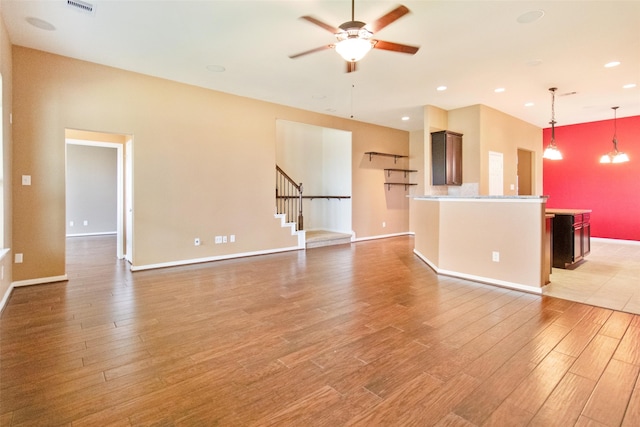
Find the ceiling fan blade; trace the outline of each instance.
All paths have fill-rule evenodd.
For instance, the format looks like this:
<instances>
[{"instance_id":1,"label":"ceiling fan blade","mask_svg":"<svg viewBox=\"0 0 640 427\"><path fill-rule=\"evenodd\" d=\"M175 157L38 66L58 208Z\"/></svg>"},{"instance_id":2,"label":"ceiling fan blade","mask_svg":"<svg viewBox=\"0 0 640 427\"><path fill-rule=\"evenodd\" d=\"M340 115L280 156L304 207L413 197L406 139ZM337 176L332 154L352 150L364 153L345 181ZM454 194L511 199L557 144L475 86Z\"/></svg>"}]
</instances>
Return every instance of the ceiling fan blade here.
<instances>
[{"instance_id":1,"label":"ceiling fan blade","mask_svg":"<svg viewBox=\"0 0 640 427\"><path fill-rule=\"evenodd\" d=\"M415 54L419 49L419 47L407 45L391 42L380 40L374 40L374 49L379 49L409 54Z\"/></svg>"},{"instance_id":2,"label":"ceiling fan blade","mask_svg":"<svg viewBox=\"0 0 640 427\"><path fill-rule=\"evenodd\" d=\"M289 58L293 59L309 54L329 49L334 48L334 44L329 44L331 45L326 45L322 46L292 55L289 55Z\"/></svg>"},{"instance_id":3,"label":"ceiling fan blade","mask_svg":"<svg viewBox=\"0 0 640 427\"><path fill-rule=\"evenodd\" d=\"M357 67L356 64L358 63L354 62L351 62L347 61L346 64L347 65L346 70L347 73L354 72L355 72Z\"/></svg>"},{"instance_id":4,"label":"ceiling fan blade","mask_svg":"<svg viewBox=\"0 0 640 427\"><path fill-rule=\"evenodd\" d=\"M325 23L311 16L303 16L299 19L303 19L316 25L332 33L333 34L340 32L340 29Z\"/></svg>"},{"instance_id":5,"label":"ceiling fan blade","mask_svg":"<svg viewBox=\"0 0 640 427\"><path fill-rule=\"evenodd\" d=\"M386 14L375 21L365 26L374 33L382 29L408 13L410 12L408 8L402 5L401 5Z\"/></svg>"}]
</instances>

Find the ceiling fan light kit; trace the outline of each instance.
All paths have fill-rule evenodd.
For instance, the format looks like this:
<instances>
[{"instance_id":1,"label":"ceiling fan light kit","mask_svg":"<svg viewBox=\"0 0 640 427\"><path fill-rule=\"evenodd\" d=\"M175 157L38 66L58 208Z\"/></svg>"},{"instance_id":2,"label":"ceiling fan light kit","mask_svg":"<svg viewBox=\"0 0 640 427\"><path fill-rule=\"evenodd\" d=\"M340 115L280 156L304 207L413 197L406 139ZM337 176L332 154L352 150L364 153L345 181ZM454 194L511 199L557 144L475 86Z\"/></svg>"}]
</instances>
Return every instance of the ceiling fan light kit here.
<instances>
[{"instance_id":1,"label":"ceiling fan light kit","mask_svg":"<svg viewBox=\"0 0 640 427\"><path fill-rule=\"evenodd\" d=\"M338 42L335 46L336 51L345 61L352 62L356 62L363 58L373 47L373 42L371 39L373 33L365 28L365 23L358 21L350 21L340 26L341 31L335 35Z\"/></svg>"},{"instance_id":2,"label":"ceiling fan light kit","mask_svg":"<svg viewBox=\"0 0 640 427\"><path fill-rule=\"evenodd\" d=\"M372 48L414 55L418 51L419 47L373 39L374 34L401 17L409 13L409 9L401 5L386 14L370 24L355 20L354 0L352 0L352 9L351 20L342 24L337 28L327 24L311 16L305 16L301 18L334 34L338 43L326 45L288 56L293 59L312 53L333 48L347 63L347 72L352 72L356 70L356 62L362 59Z\"/></svg>"}]
</instances>

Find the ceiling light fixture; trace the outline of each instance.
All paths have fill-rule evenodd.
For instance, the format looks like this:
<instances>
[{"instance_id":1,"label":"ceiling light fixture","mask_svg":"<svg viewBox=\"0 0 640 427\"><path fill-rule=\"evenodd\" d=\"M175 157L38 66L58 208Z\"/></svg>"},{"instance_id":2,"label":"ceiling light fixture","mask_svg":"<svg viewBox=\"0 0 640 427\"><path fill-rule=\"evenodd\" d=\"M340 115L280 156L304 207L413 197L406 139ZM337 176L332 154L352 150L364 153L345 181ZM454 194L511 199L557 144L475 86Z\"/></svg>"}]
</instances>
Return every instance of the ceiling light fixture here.
<instances>
[{"instance_id":1,"label":"ceiling light fixture","mask_svg":"<svg viewBox=\"0 0 640 427\"><path fill-rule=\"evenodd\" d=\"M555 123L556 125L555 116L555 111L554 107L555 101L555 91L558 89L554 87L549 89L551 93L552 97L552 116L550 121L552 132L551 136L551 140L549 144L545 150L542 157L551 160L562 160L562 154L558 149L555 142Z\"/></svg>"},{"instance_id":2,"label":"ceiling light fixture","mask_svg":"<svg viewBox=\"0 0 640 427\"><path fill-rule=\"evenodd\" d=\"M624 90L625 89L629 89L637 87L635 83L630 83L628 84L623 85Z\"/></svg>"},{"instance_id":3,"label":"ceiling light fixture","mask_svg":"<svg viewBox=\"0 0 640 427\"><path fill-rule=\"evenodd\" d=\"M435 89L438 91L443 91L447 90L447 86L441 85L443 86L439 86Z\"/></svg>"},{"instance_id":4,"label":"ceiling light fixture","mask_svg":"<svg viewBox=\"0 0 640 427\"><path fill-rule=\"evenodd\" d=\"M349 21L347 26L344 24L339 27L343 30L336 34L336 38L338 42L335 46L336 51L346 62L356 62L360 60L373 48L372 32L363 27L367 24L359 21Z\"/></svg>"},{"instance_id":5,"label":"ceiling light fixture","mask_svg":"<svg viewBox=\"0 0 640 427\"><path fill-rule=\"evenodd\" d=\"M600 163L621 163L630 161L628 155L622 152L618 151L617 142L617 133L616 110L620 107L616 106L611 108L614 110L614 134L612 142L614 147L612 151L604 155L600 159Z\"/></svg>"},{"instance_id":6,"label":"ceiling light fixture","mask_svg":"<svg viewBox=\"0 0 640 427\"><path fill-rule=\"evenodd\" d=\"M28 17L24 19L31 25L37 28L48 31L52 31L56 30L56 27L52 24L46 21L39 18L33 17Z\"/></svg>"},{"instance_id":7,"label":"ceiling light fixture","mask_svg":"<svg viewBox=\"0 0 640 427\"><path fill-rule=\"evenodd\" d=\"M610 68L615 67L621 64L620 63L619 61L613 61L604 65L606 69L607 68Z\"/></svg>"}]
</instances>

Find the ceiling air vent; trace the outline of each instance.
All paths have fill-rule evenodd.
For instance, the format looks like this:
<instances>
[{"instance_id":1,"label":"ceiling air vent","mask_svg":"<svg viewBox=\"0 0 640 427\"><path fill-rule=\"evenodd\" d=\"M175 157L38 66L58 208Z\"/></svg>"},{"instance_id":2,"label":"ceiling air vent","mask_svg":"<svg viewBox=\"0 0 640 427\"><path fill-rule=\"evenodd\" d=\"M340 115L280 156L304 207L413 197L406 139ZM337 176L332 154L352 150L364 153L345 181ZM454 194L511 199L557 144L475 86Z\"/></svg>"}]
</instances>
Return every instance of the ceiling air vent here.
<instances>
[{"instance_id":1,"label":"ceiling air vent","mask_svg":"<svg viewBox=\"0 0 640 427\"><path fill-rule=\"evenodd\" d=\"M88 14L95 14L95 6L92 4L79 0L67 0L67 6L75 10Z\"/></svg>"}]
</instances>

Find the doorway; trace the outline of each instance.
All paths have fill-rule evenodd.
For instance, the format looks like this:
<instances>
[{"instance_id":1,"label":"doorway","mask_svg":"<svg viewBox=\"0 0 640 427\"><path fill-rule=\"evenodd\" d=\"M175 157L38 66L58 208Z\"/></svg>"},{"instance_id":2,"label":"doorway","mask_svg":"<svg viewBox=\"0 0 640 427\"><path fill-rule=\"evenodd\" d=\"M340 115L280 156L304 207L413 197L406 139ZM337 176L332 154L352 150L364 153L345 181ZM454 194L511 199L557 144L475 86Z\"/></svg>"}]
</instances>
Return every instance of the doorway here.
<instances>
[{"instance_id":1,"label":"doorway","mask_svg":"<svg viewBox=\"0 0 640 427\"><path fill-rule=\"evenodd\" d=\"M534 156L532 151L521 149L517 149L517 183L518 195L533 195L533 160Z\"/></svg>"},{"instance_id":2,"label":"doorway","mask_svg":"<svg viewBox=\"0 0 640 427\"><path fill-rule=\"evenodd\" d=\"M124 134L115 134L65 129L66 155L66 237L116 234L116 258L133 262L132 219L131 195L132 191L132 164L131 160L132 136Z\"/></svg>"}]
</instances>

